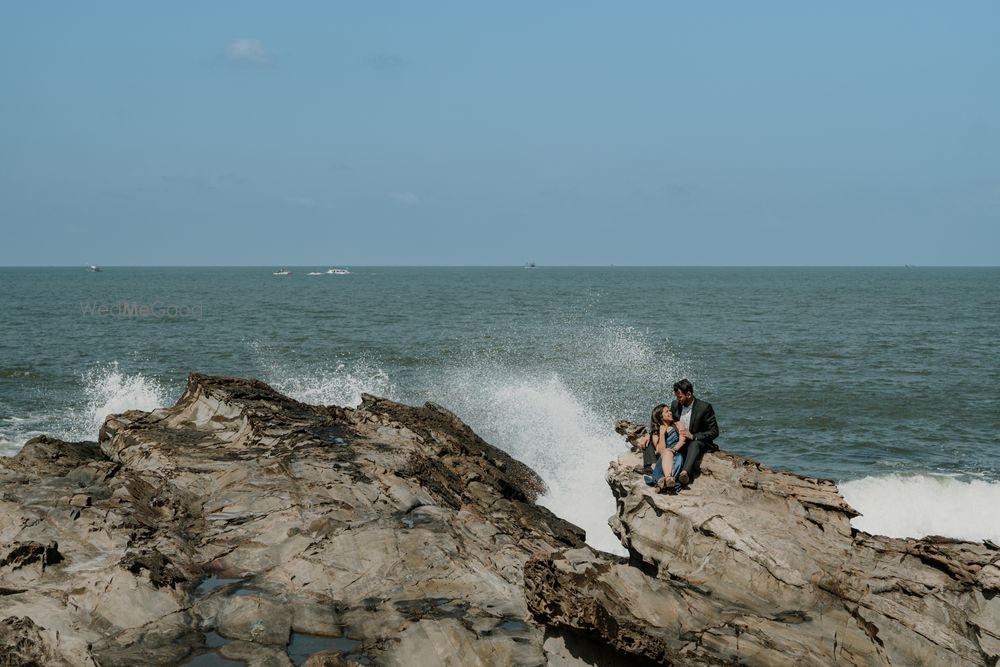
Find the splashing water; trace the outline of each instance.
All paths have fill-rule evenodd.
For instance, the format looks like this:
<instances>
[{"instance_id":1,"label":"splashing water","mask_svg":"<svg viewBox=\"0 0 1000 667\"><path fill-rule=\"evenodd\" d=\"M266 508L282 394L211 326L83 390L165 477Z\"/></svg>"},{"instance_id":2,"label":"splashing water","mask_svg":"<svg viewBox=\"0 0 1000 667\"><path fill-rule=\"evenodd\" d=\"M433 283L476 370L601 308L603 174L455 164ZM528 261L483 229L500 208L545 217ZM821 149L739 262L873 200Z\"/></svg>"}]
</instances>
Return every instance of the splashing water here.
<instances>
[{"instance_id":1,"label":"splashing water","mask_svg":"<svg viewBox=\"0 0 1000 667\"><path fill-rule=\"evenodd\" d=\"M75 417L69 425L67 436L71 439L80 440L94 440L101 426L108 415L121 413L134 409L148 411L164 406L174 404L169 392L160 381L140 373L129 374L122 371L116 361L110 364L94 367L83 373L82 378L84 389L85 402L82 414L71 412Z\"/></svg>"},{"instance_id":2,"label":"splashing water","mask_svg":"<svg viewBox=\"0 0 1000 667\"><path fill-rule=\"evenodd\" d=\"M302 402L323 405L336 405L346 407L355 407L361 403L363 393L369 393L383 397L391 398L395 393L394 385L390 381L387 373L373 364L363 363L356 364L350 370L345 363L340 363L331 370L319 370L298 374L287 374L279 371L274 375L264 379L280 392Z\"/></svg>"},{"instance_id":3,"label":"splashing water","mask_svg":"<svg viewBox=\"0 0 1000 667\"><path fill-rule=\"evenodd\" d=\"M347 363L339 362L332 367L316 366L300 367L276 360L277 355L265 345L253 340L247 344L257 358L258 363L264 370L263 380L280 392L301 402L319 405L336 405L344 407L355 407L361 403L363 392L391 399L396 396L396 389L387 372L382 369L377 361L364 357L352 361L349 367Z\"/></svg>"},{"instance_id":4,"label":"splashing water","mask_svg":"<svg viewBox=\"0 0 1000 667\"><path fill-rule=\"evenodd\" d=\"M626 553L606 523L615 511L614 500L604 479L608 463L624 450L620 440L607 422L577 397L558 375L518 375L499 372L488 374L481 367L452 370L437 389L443 403L448 405L487 441L503 449L535 470L547 484L548 492L538 501L559 516L585 529L588 543L596 548L621 554Z\"/></svg>"},{"instance_id":5,"label":"splashing water","mask_svg":"<svg viewBox=\"0 0 1000 667\"><path fill-rule=\"evenodd\" d=\"M901 538L937 535L972 541L990 540L1000 544L1000 515L995 510L1000 504L1000 483L980 480L963 481L947 476L922 474L904 475L893 474L888 476L868 477L838 484L842 495L862 515L852 520L852 526L869 533Z\"/></svg>"}]
</instances>

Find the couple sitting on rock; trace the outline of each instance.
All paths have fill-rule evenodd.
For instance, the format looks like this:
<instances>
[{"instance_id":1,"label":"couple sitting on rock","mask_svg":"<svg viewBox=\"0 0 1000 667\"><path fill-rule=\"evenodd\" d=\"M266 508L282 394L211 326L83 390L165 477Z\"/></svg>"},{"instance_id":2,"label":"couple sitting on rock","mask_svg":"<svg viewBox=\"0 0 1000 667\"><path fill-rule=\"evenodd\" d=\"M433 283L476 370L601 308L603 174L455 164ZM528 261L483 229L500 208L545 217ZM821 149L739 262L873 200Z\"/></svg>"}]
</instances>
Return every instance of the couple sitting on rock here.
<instances>
[{"instance_id":1,"label":"couple sitting on rock","mask_svg":"<svg viewBox=\"0 0 1000 667\"><path fill-rule=\"evenodd\" d=\"M669 407L665 404L658 405L653 409L649 431L636 443L643 451L643 469L647 485L656 486L659 492L676 493L693 478L704 452L718 450L714 442L719 433L716 416L710 403L693 397L693 384L685 378L673 384L675 399Z\"/></svg>"}]
</instances>

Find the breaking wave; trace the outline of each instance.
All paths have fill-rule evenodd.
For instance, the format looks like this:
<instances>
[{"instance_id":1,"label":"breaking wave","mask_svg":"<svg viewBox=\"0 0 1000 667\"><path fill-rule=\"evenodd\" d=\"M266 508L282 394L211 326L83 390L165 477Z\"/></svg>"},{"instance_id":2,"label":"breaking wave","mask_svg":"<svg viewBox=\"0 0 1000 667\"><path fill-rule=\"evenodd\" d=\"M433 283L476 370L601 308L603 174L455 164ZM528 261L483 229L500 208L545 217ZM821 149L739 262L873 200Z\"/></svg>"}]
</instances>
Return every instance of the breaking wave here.
<instances>
[{"instance_id":1,"label":"breaking wave","mask_svg":"<svg viewBox=\"0 0 1000 667\"><path fill-rule=\"evenodd\" d=\"M867 477L838 484L842 495L862 515L852 520L852 526L869 533L901 538L934 535L972 541L990 540L1000 544L1000 513L995 512L1000 503L1000 483L981 480L964 481L948 476L920 474L893 474L885 476Z\"/></svg>"}]
</instances>

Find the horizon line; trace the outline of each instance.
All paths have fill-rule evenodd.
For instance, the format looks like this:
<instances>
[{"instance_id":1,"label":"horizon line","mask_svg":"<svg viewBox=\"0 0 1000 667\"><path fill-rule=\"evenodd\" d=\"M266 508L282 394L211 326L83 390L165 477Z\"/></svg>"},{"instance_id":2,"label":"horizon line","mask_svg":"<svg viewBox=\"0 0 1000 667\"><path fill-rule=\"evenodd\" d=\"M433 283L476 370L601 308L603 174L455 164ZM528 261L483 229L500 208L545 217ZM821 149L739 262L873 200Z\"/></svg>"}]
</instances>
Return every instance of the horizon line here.
<instances>
[{"instance_id":1,"label":"horizon line","mask_svg":"<svg viewBox=\"0 0 1000 667\"><path fill-rule=\"evenodd\" d=\"M342 269L353 266L357 268L515 268L535 269L554 268L1000 268L1000 265L960 264L753 264L667 264L660 265L638 264L536 264L529 266L522 264L348 264L337 265ZM329 264L276 264L130 264L122 265L100 264L44 264L10 265L0 264L0 269L56 268L63 269L86 269L92 266L111 269L156 268L206 268L305 269L333 266Z\"/></svg>"}]
</instances>

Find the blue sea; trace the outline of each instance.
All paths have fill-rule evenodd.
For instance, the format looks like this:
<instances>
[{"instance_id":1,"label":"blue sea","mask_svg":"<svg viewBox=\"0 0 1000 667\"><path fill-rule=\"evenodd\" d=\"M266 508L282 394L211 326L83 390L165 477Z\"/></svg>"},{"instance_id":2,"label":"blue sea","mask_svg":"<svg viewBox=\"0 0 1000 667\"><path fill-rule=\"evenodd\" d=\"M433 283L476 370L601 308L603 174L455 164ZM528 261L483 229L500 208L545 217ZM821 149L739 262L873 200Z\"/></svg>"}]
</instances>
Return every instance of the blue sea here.
<instances>
[{"instance_id":1,"label":"blue sea","mask_svg":"<svg viewBox=\"0 0 1000 667\"><path fill-rule=\"evenodd\" d=\"M864 514L854 524L867 531L898 536L940 535L1000 541L1000 268L555 268L443 268L351 267L348 275L307 275L329 267L290 267L293 275L273 276L274 267L202 268L105 268L101 272L64 268L0 268L0 454L13 455L30 436L46 433L73 440L93 440L107 414L173 404L191 371L261 378L289 396L311 403L356 406L363 391L414 404L430 400L448 406L485 438L538 470L550 488L541 503L586 529L591 545L622 552L606 523L615 506L603 477L609 461L626 449L612 428L617 419L647 420L653 404L670 399L672 382L686 376L719 414L721 448L760 460L771 467L836 480L848 501Z\"/></svg>"}]
</instances>

